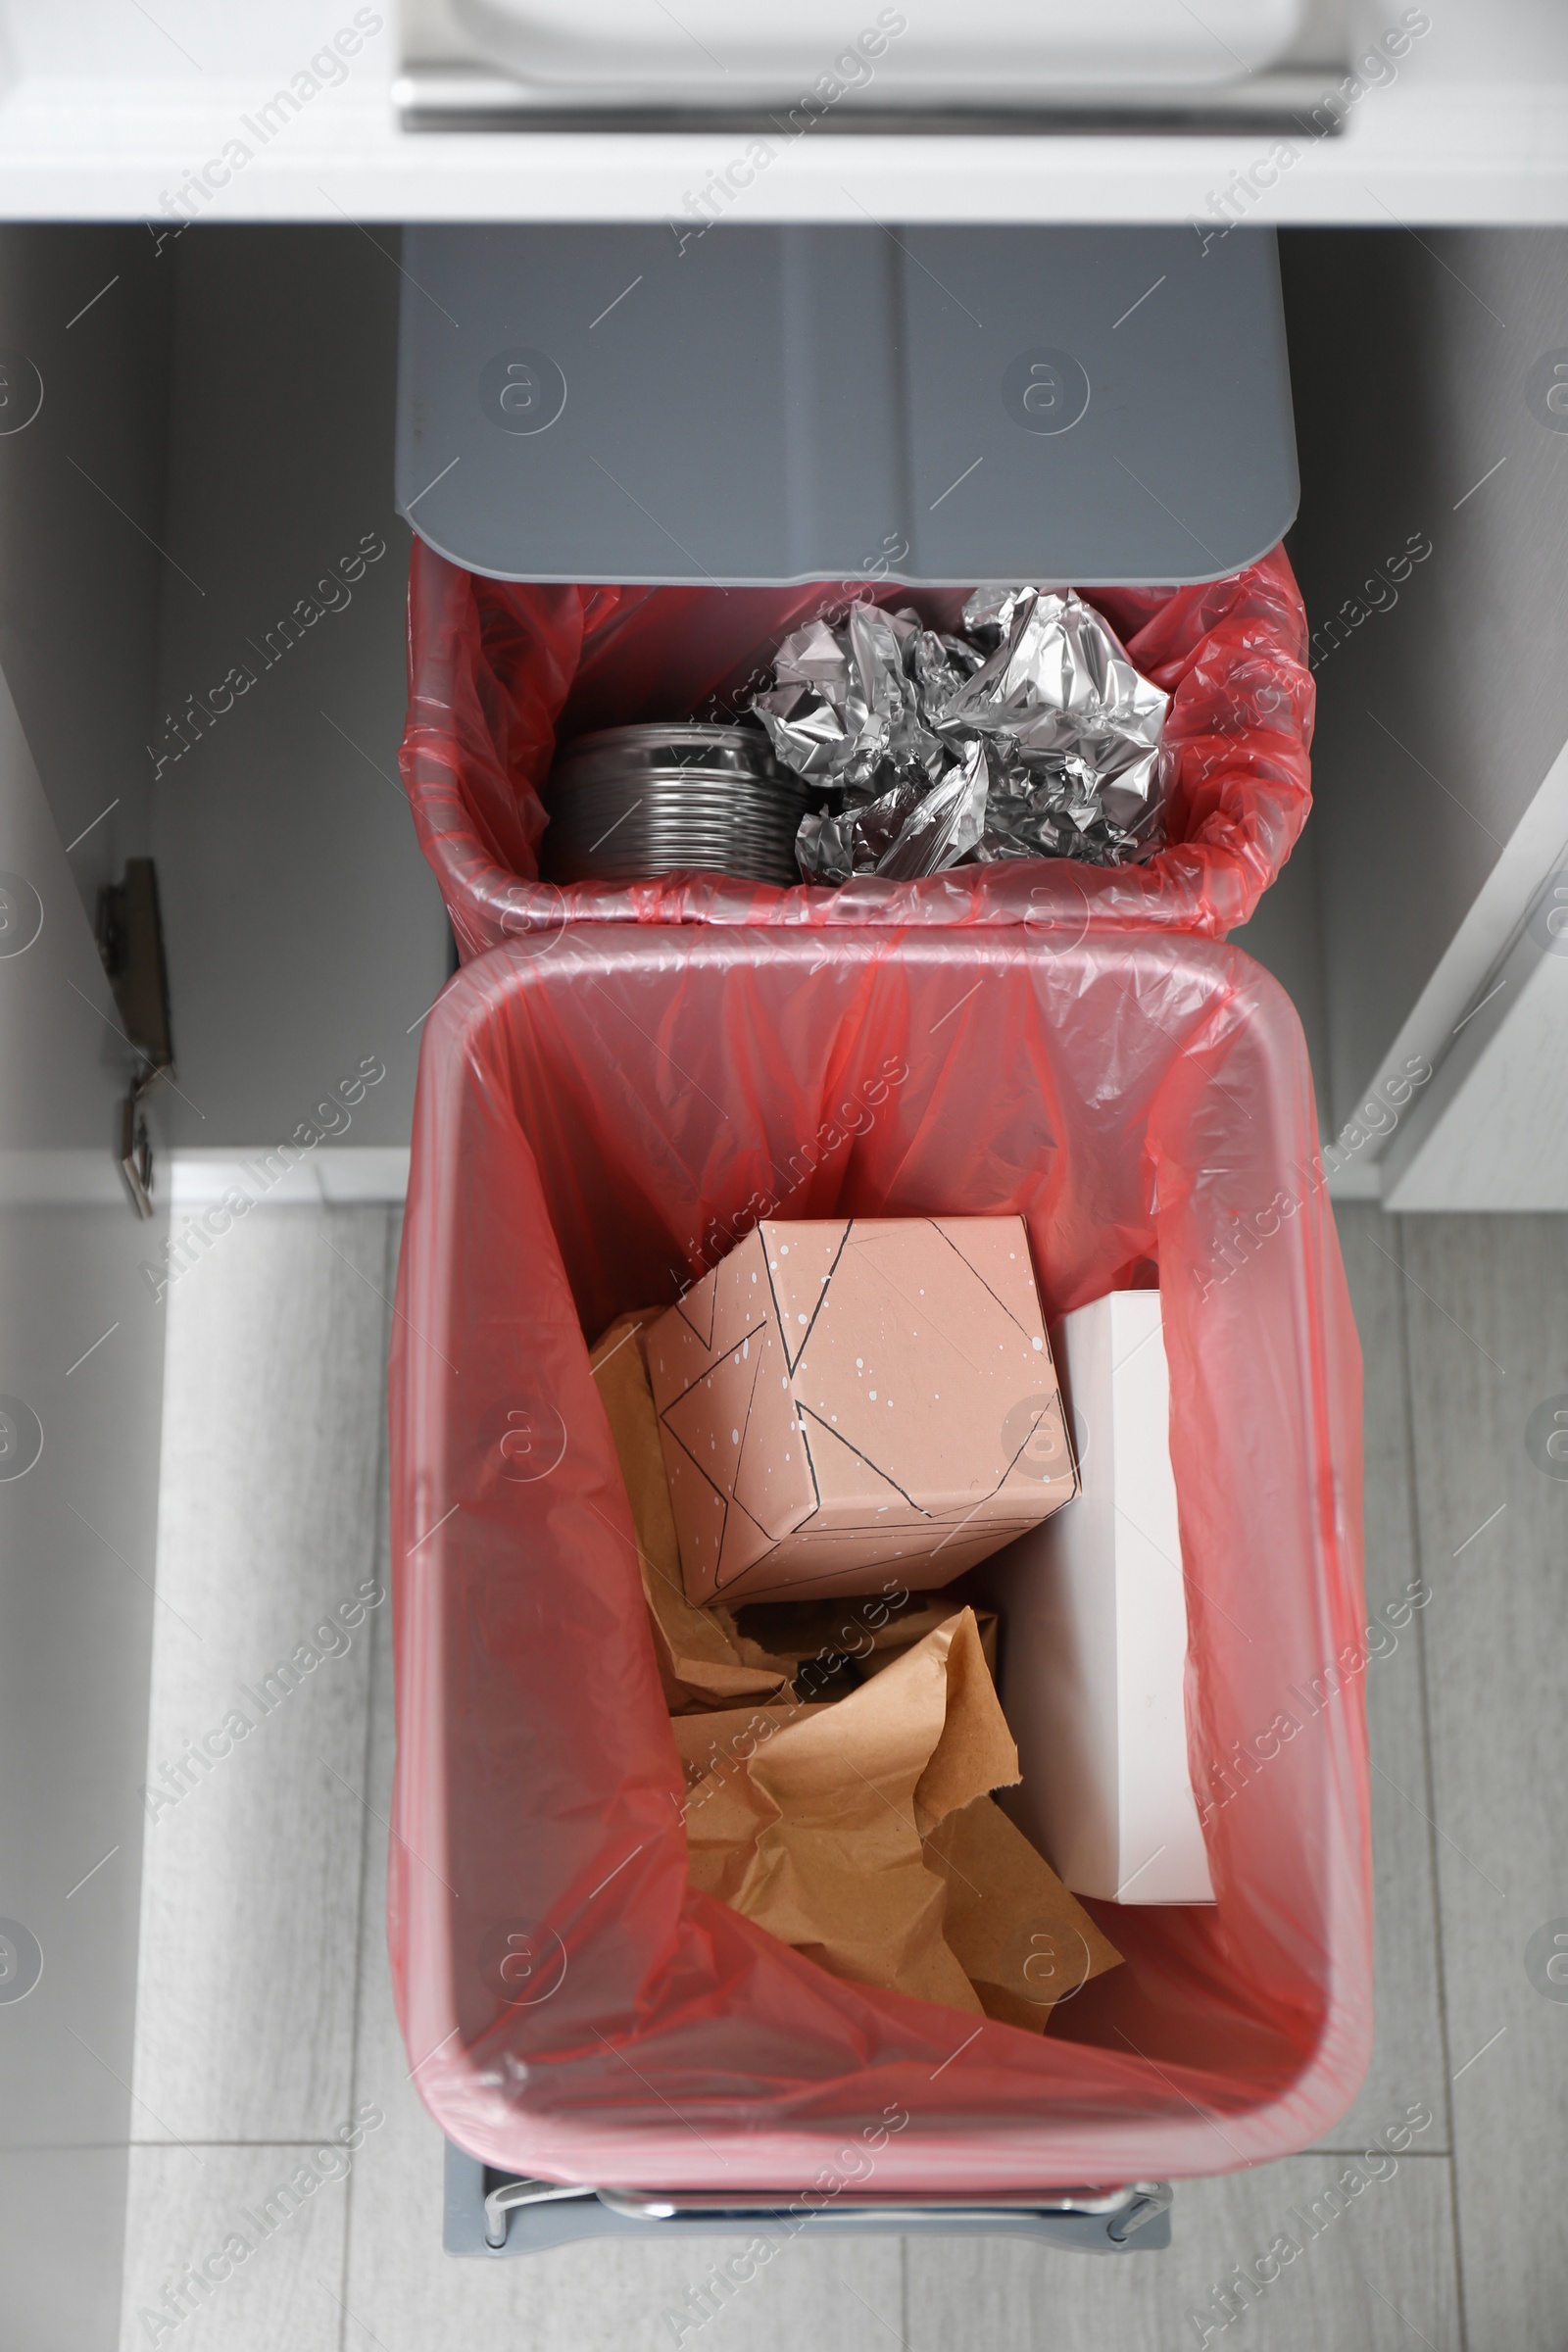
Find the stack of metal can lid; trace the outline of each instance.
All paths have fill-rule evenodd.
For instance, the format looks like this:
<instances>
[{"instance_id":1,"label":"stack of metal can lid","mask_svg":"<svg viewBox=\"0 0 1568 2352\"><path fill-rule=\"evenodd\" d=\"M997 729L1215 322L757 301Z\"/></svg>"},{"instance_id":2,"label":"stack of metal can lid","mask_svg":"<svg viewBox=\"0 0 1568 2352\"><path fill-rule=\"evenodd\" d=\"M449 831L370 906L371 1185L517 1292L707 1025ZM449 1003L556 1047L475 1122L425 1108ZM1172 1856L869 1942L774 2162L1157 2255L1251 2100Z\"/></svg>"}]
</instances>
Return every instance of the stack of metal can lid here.
<instances>
[{"instance_id":1,"label":"stack of metal can lid","mask_svg":"<svg viewBox=\"0 0 1568 2352\"><path fill-rule=\"evenodd\" d=\"M659 876L680 869L701 869L787 887L801 881L794 844L802 817L820 796L778 761L764 732L756 725L715 725L691 721L619 726L579 737L560 751L546 793L550 820L543 844L543 877L558 883L592 880L615 883Z\"/></svg>"}]
</instances>

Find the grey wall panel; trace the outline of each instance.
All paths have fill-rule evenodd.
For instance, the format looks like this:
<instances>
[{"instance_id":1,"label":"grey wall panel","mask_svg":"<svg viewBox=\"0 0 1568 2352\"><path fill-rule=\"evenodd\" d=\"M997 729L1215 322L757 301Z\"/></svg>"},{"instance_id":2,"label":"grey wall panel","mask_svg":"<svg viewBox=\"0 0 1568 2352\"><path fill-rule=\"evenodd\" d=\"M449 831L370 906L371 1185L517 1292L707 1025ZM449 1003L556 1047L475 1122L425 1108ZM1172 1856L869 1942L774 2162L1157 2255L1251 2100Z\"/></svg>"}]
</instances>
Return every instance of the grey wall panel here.
<instances>
[{"instance_id":1,"label":"grey wall panel","mask_svg":"<svg viewBox=\"0 0 1568 2352\"><path fill-rule=\"evenodd\" d=\"M1568 420L1544 414L1542 365L1554 350L1568 363L1568 231L1406 231L1287 232L1282 240L1302 484L1301 518L1293 542L1312 628L1319 700L1314 780L1334 1122L1349 1115L1568 736ZM1410 542L1431 550L1399 578L1399 557Z\"/></svg>"},{"instance_id":2,"label":"grey wall panel","mask_svg":"<svg viewBox=\"0 0 1568 2352\"><path fill-rule=\"evenodd\" d=\"M368 1055L388 1072L356 1109L347 1145L407 1143L420 1017L446 979L449 935L436 884L418 849L395 761L406 708L405 624L409 535L391 508L398 267L394 234L383 251L352 228L192 229L180 240L171 387L167 544L178 563L162 579L153 833L161 879L183 1100L169 1103L170 1132L181 1148L268 1148L288 1138L324 1095Z\"/></svg>"},{"instance_id":3,"label":"grey wall panel","mask_svg":"<svg viewBox=\"0 0 1568 2352\"><path fill-rule=\"evenodd\" d=\"M148 852L152 772L144 746L151 726L164 485L168 329L175 263L169 233L140 226L8 224L0 227L0 656L64 843L74 843L71 865L90 913L100 882L119 878L125 857Z\"/></svg>"}]
</instances>

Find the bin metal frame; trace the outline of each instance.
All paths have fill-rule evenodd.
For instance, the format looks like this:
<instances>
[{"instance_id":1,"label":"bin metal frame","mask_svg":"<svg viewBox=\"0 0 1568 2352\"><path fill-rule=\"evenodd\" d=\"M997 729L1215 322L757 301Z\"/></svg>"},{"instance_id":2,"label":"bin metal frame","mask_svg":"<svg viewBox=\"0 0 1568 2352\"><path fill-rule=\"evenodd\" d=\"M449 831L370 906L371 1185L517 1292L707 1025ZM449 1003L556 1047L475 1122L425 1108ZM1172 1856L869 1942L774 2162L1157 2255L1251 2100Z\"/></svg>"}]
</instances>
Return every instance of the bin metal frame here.
<instances>
[{"instance_id":1,"label":"bin metal frame","mask_svg":"<svg viewBox=\"0 0 1568 2352\"><path fill-rule=\"evenodd\" d=\"M769 2224L821 2234L978 2234L1021 2237L1059 2249L1107 2254L1163 2251L1171 2244L1170 2183L1142 2181L1115 2188L1078 2186L972 2201L907 2197L894 2202L842 2195L830 2208L807 2209L798 2194L735 2200L718 2193L681 2191L664 2196L645 2190L564 2184L498 2171L447 2141L445 2149L444 2249L455 2257L494 2257L539 2253L561 2245L607 2237L755 2235Z\"/></svg>"}]
</instances>

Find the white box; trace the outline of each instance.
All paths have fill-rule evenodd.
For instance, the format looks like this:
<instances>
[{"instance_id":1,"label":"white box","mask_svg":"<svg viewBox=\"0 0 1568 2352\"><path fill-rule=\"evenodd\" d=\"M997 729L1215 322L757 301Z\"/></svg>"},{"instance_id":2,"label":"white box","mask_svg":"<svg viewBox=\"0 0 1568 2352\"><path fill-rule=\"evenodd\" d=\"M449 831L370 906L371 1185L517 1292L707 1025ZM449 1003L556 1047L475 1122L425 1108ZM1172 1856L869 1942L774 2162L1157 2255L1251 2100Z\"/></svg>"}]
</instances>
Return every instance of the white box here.
<instances>
[{"instance_id":1,"label":"white box","mask_svg":"<svg viewBox=\"0 0 1568 2352\"><path fill-rule=\"evenodd\" d=\"M1114 1293L1067 1315L1050 1335L1070 1414L1082 1484L1080 1496L994 1558L981 1573L986 1592L1003 1616L1002 1698L1021 1761L1022 1787L1001 1793L1004 1806L1074 1892L1132 1904L1211 1902L1212 1886L1188 1767L1184 1688L1188 1628L1174 1480L1170 1459L1168 1375L1158 1291Z\"/></svg>"}]
</instances>

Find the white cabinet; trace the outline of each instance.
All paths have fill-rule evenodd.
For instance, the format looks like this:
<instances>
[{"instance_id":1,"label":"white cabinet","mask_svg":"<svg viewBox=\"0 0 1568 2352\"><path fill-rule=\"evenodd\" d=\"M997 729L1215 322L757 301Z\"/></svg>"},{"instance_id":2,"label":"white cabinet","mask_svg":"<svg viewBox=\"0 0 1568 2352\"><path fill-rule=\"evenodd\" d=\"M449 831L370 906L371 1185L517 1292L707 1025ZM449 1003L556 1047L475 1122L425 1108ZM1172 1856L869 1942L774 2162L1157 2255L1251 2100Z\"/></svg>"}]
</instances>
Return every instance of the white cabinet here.
<instances>
[{"instance_id":1,"label":"white cabinet","mask_svg":"<svg viewBox=\"0 0 1568 2352\"><path fill-rule=\"evenodd\" d=\"M0 1396L28 1403L49 1450L0 1485L3 1710L26 1751L7 1771L52 1796L12 1874L47 1960L71 1920L51 1981L103 2020L97 2056L62 2056L41 1983L5 2112L61 2085L74 2202L30 2151L0 2207L79 2293L71 2341L107 2343L115 2315L80 2242L103 2254L128 2112L102 2099L125 2053L157 1439L156 1269L172 1195L176 1229L251 1156L290 1140L367 1060L381 1068L342 1129L269 1198L399 1196L421 1020L449 971L449 929L398 785L407 534L392 506L399 237L365 217L666 219L730 151L721 134L407 139L391 117L392 34L380 17L340 74L313 67L349 15L303 2L245 19L243 50L210 74L163 56L211 37L206 10L116 11L103 49L30 8L8 11L11 75L0 108L0 768L9 798L1 868L33 880L47 931L0 963L11 1061ZM1568 214L1562 30L1556 23L1466 89L1419 64L1244 211L1397 221L1293 232L1284 253L1303 509L1293 543L1312 621L1320 698L1317 816L1245 941L1286 978L1308 1025L1330 1135L1382 1102L1345 1177L1401 1207L1568 1207L1568 690L1561 549L1568 543L1567 235L1559 226L1445 231L1442 217L1560 220ZM864 188L884 219L1197 218L1257 152L1236 141L915 139L897 147L834 134L781 163L755 214L854 218ZM134 1224L110 1156L125 1060L92 956L87 911L127 857L153 855L162 882L177 1072L156 1099L158 1220ZM96 1847L82 1791L88 1767L108 1773L130 1809ZM100 1635L74 1683L50 1679L73 1609ZM184 204L196 224L175 234L173 195L233 140L248 152ZM282 87L302 92L267 138L243 126ZM32 1426L7 1405L0 1472ZM1433 1074L1397 1098L1389 1080L1414 1058ZM99 1953L106 1989L79 1983ZM1 1990L22 1945L0 1949Z\"/></svg>"},{"instance_id":2,"label":"white cabinet","mask_svg":"<svg viewBox=\"0 0 1568 2352\"><path fill-rule=\"evenodd\" d=\"M177 1072L149 1104L164 1184L190 1204L220 1197L241 1159L331 1126L270 1199L401 1196L420 1020L451 970L450 938L438 891L416 842L396 765L405 701L404 641L408 534L392 507L392 433L398 278L397 263L344 225L197 233L162 243L144 227L0 229L0 337L42 385L42 406L25 431L0 435L0 516L9 524L0 573L0 653L88 914L127 856L152 855L159 874ZM339 1086L368 1060L383 1074L345 1107Z\"/></svg>"},{"instance_id":3,"label":"white cabinet","mask_svg":"<svg viewBox=\"0 0 1568 2352\"><path fill-rule=\"evenodd\" d=\"M1380 1194L1396 1209L1568 1208L1568 1006L1559 878L1568 859L1568 631L1562 560L1568 523L1568 233L1544 230L1286 235L1282 247L1301 477L1301 514L1291 541L1307 605L1319 700L1314 759L1315 810L1300 859L1288 868L1252 929L1296 952L1297 993L1312 1039L1326 1135L1343 1139L1341 1188ZM1434 1073L1399 1096L1409 1071Z\"/></svg>"}]
</instances>

